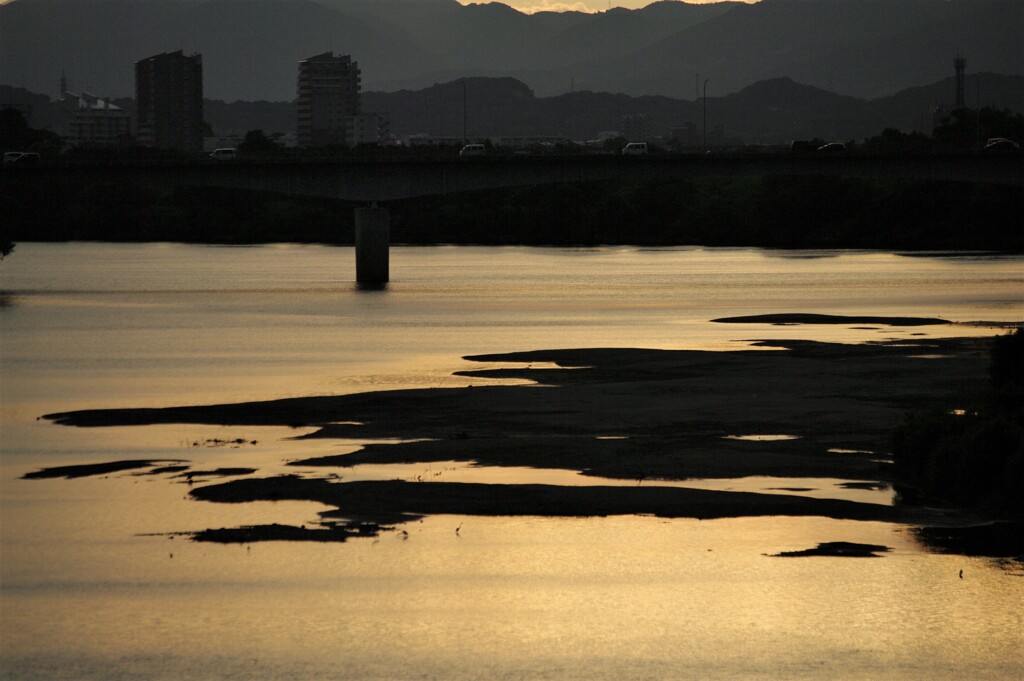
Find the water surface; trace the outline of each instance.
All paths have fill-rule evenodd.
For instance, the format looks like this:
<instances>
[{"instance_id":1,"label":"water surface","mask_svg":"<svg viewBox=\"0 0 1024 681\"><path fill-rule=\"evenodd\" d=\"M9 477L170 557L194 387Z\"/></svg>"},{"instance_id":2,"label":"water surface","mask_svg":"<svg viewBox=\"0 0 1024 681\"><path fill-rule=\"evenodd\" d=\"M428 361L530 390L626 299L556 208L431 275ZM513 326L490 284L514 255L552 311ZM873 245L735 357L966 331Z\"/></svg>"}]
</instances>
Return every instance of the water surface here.
<instances>
[{"instance_id":1,"label":"water surface","mask_svg":"<svg viewBox=\"0 0 1024 681\"><path fill-rule=\"evenodd\" d=\"M790 312L854 315L940 317L959 322L1024 319L1024 258L962 254L920 258L873 252L796 253L747 249L394 248L391 283L383 292L356 289L352 249L289 245L235 248L174 245L22 244L0 267L0 402L0 668L6 678L31 679L706 678L1020 678L1024 673L1024 580L1018 565L927 552L903 526L809 518L771 518L700 521L633 517L598 519L432 517L396 533L338 544L267 543L249 547L196 544L163 533L267 522L312 523L322 506L295 502L220 505L189 501L184 480L121 473L103 478L26 481L19 476L38 467L131 458L191 459L196 467L253 466L263 476L292 471L286 460L353 451L359 442L287 439L306 430L193 426L73 429L35 420L42 414L80 408L193 404L483 382L451 373L480 366L460 359L464 355L564 347L741 348L761 338L803 338L843 343L918 338L926 361L929 337L993 333L979 327L789 326L708 323L719 317ZM415 467L369 466L337 471L345 480L439 474L439 480L608 484L567 472L435 464ZM891 491L844 489L839 480L758 479L676 482L706 488L828 495L890 504ZM810 548L825 540L884 544L893 550L876 559L774 558L766 554ZM258 440L245 448L190 446L205 438Z\"/></svg>"}]
</instances>

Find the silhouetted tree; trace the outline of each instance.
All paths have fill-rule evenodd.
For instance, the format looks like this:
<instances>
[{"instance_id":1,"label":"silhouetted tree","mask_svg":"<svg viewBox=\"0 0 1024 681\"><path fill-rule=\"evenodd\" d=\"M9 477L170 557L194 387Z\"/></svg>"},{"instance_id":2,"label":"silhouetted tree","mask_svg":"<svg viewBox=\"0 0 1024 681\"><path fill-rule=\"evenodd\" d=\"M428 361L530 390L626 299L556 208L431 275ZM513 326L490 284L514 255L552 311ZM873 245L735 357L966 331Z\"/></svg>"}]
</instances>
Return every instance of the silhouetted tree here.
<instances>
[{"instance_id":1,"label":"silhouetted tree","mask_svg":"<svg viewBox=\"0 0 1024 681\"><path fill-rule=\"evenodd\" d=\"M245 136L243 142L239 144L238 151L243 154L250 155L258 155L265 154L279 150L280 148L275 141L266 135L262 129L248 131Z\"/></svg>"},{"instance_id":2,"label":"silhouetted tree","mask_svg":"<svg viewBox=\"0 0 1024 681\"><path fill-rule=\"evenodd\" d=\"M21 151L58 152L62 144L59 135L49 130L31 128L21 112L13 108L5 108L0 113L0 148L4 151Z\"/></svg>"},{"instance_id":3,"label":"silhouetted tree","mask_svg":"<svg viewBox=\"0 0 1024 681\"><path fill-rule=\"evenodd\" d=\"M931 138L919 132L904 133L894 128L887 128L879 135L865 140L862 146L863 150L870 153L897 154L905 154L924 153L930 151L933 145Z\"/></svg>"},{"instance_id":4,"label":"silhouetted tree","mask_svg":"<svg viewBox=\"0 0 1024 681\"><path fill-rule=\"evenodd\" d=\"M979 148L990 138L1002 137L1018 141L1024 140L1024 115L1014 113L1006 109L999 110L988 107L977 110L962 108L956 109L933 131L933 139L938 147L945 150L967 151Z\"/></svg>"},{"instance_id":5,"label":"silhouetted tree","mask_svg":"<svg viewBox=\"0 0 1024 681\"><path fill-rule=\"evenodd\" d=\"M27 148L31 142L31 131L22 113L14 108L4 108L0 114L0 150L17 150Z\"/></svg>"},{"instance_id":6,"label":"silhouetted tree","mask_svg":"<svg viewBox=\"0 0 1024 681\"><path fill-rule=\"evenodd\" d=\"M603 144L603 148L605 152L619 153L624 146L630 142L625 137L620 135L618 137L606 139Z\"/></svg>"},{"instance_id":7,"label":"silhouetted tree","mask_svg":"<svg viewBox=\"0 0 1024 681\"><path fill-rule=\"evenodd\" d=\"M1018 328L1014 333L995 339L992 350L990 372L993 391L984 404L977 408L953 412L945 410L913 415L893 433L893 450L897 488L904 499L915 501L931 501L978 508L997 515L1024 516L1024 501L1019 493L1024 479L1024 332Z\"/></svg>"}]
</instances>

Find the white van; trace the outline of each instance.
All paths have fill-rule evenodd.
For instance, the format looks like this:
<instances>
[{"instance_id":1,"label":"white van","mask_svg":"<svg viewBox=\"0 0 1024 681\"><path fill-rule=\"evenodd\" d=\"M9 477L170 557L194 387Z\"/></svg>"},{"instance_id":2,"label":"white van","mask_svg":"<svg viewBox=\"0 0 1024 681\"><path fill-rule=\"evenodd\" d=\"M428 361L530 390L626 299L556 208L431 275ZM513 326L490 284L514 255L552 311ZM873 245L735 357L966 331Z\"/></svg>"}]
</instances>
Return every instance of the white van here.
<instances>
[{"instance_id":1,"label":"white van","mask_svg":"<svg viewBox=\"0 0 1024 681\"><path fill-rule=\"evenodd\" d=\"M486 153L486 148L484 144L474 144L466 144L459 152L459 156L484 156Z\"/></svg>"},{"instance_id":2,"label":"white van","mask_svg":"<svg viewBox=\"0 0 1024 681\"><path fill-rule=\"evenodd\" d=\"M646 155L648 152L648 147L646 142L630 142L621 151L622 155Z\"/></svg>"},{"instance_id":3,"label":"white van","mask_svg":"<svg viewBox=\"0 0 1024 681\"><path fill-rule=\"evenodd\" d=\"M216 161L226 161L235 160L237 157L235 148L218 148L211 154L209 158Z\"/></svg>"}]
</instances>

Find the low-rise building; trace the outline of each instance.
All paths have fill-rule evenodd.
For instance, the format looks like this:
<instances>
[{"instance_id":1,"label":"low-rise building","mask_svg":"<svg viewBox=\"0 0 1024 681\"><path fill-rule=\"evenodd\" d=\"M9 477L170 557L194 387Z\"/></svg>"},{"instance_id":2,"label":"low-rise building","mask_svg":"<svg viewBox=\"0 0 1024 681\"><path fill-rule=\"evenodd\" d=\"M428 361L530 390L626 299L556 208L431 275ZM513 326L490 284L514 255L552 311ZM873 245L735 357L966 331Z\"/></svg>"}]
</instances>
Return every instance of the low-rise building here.
<instances>
[{"instance_id":1,"label":"low-rise building","mask_svg":"<svg viewBox=\"0 0 1024 681\"><path fill-rule=\"evenodd\" d=\"M128 113L105 98L101 98L86 92L79 93L63 92L62 99L57 102L64 114L64 120L58 132L66 143L75 146L108 146L127 143L131 137L131 122Z\"/></svg>"},{"instance_id":2,"label":"low-rise building","mask_svg":"<svg viewBox=\"0 0 1024 681\"><path fill-rule=\"evenodd\" d=\"M356 146L364 144L378 144L389 136L388 116L378 113L361 113L345 118L345 143L351 146Z\"/></svg>"},{"instance_id":3,"label":"low-rise building","mask_svg":"<svg viewBox=\"0 0 1024 681\"><path fill-rule=\"evenodd\" d=\"M620 124L622 135L630 142L647 142L649 134L647 116L644 114L630 114L622 117Z\"/></svg>"}]
</instances>

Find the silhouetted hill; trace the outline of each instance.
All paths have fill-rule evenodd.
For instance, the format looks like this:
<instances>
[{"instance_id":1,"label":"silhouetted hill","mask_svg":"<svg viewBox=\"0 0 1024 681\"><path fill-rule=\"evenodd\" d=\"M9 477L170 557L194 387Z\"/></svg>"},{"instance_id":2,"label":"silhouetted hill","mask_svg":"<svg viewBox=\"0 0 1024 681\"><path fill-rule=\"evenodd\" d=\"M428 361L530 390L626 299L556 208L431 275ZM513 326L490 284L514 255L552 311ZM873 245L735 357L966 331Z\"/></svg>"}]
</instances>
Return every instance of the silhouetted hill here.
<instances>
[{"instance_id":1,"label":"silhouetted hill","mask_svg":"<svg viewBox=\"0 0 1024 681\"><path fill-rule=\"evenodd\" d=\"M889 94L916 83L932 81L952 72L952 58L959 52L966 55L970 70L1024 74L1024 51L1020 48L1024 30L1024 4L1018 0L764 0L753 5L744 5L618 59L605 59L573 66L579 84L596 90L621 90L630 94L653 93L689 95L694 72L711 79L710 91L717 94L733 92L751 82L783 76L845 94L873 97Z\"/></svg>"},{"instance_id":2,"label":"silhouetted hill","mask_svg":"<svg viewBox=\"0 0 1024 681\"><path fill-rule=\"evenodd\" d=\"M463 129L463 83L466 95L467 131L471 137L569 137L578 140L595 138L598 131L619 130L623 115L646 114L651 137L669 134L671 129L689 120L702 129L703 101L648 96L634 98L627 95L584 91L539 98L526 84L513 78L471 78L434 85L425 89L390 92L366 92L363 96L363 110L389 113L392 131L401 135L424 133L436 136L461 137ZM909 88L891 96L870 100L839 95L786 78L764 80L725 97L708 97L708 127L723 126L727 141L750 144L775 144L810 138L861 140L891 128L931 132L932 112L936 105L948 106L954 97L954 79L949 77L925 86ZM218 133L263 129L266 133L294 131L295 113L292 102L242 101L205 100L204 117ZM985 73L972 76L967 82L968 103L1024 113L1024 77ZM0 85L0 106L11 104L30 112L32 126L54 128L57 120L47 96ZM135 103L128 97L113 102L131 113Z\"/></svg>"},{"instance_id":3,"label":"silhouetted hill","mask_svg":"<svg viewBox=\"0 0 1024 681\"><path fill-rule=\"evenodd\" d=\"M463 81L466 89L467 126L470 137L513 136L562 136L590 140L601 130L619 130L623 115L646 114L650 136L667 135L672 128L689 121L703 127L703 101L647 96L641 97L586 91L539 98L523 83L512 78L496 79L471 78L413 91L363 93L363 110L389 112L393 132L405 134L423 132L438 136L461 136L463 123ZM783 77L760 82L725 97L708 97L707 108L709 129L722 124L727 139L737 142L775 144L803 138L864 139L889 128L931 131L932 111L936 105L948 105L954 98L953 78L947 78L927 86L908 89L889 97L871 100L839 95ZM968 82L981 81L981 105L1024 112L1024 77L985 73Z\"/></svg>"},{"instance_id":4,"label":"silhouetted hill","mask_svg":"<svg viewBox=\"0 0 1024 681\"><path fill-rule=\"evenodd\" d=\"M766 0L750 5L728 2L700 6L665 0L637 10L615 9L597 14L540 12L529 16L497 3L464 5L454 0L16 0L0 6L0 82L54 94L63 68L76 88L114 97L133 95L133 63L140 58L175 49L204 54L205 92L210 98L282 101L294 98L297 60L328 50L351 55L360 63L366 90L417 89L462 77L517 77L542 96L582 90L693 97L698 83L710 78L709 93L720 97L762 80L783 77L852 96L876 97L951 75L956 52L966 55L969 72L1024 73L1024 3L1019 0Z\"/></svg>"}]
</instances>

